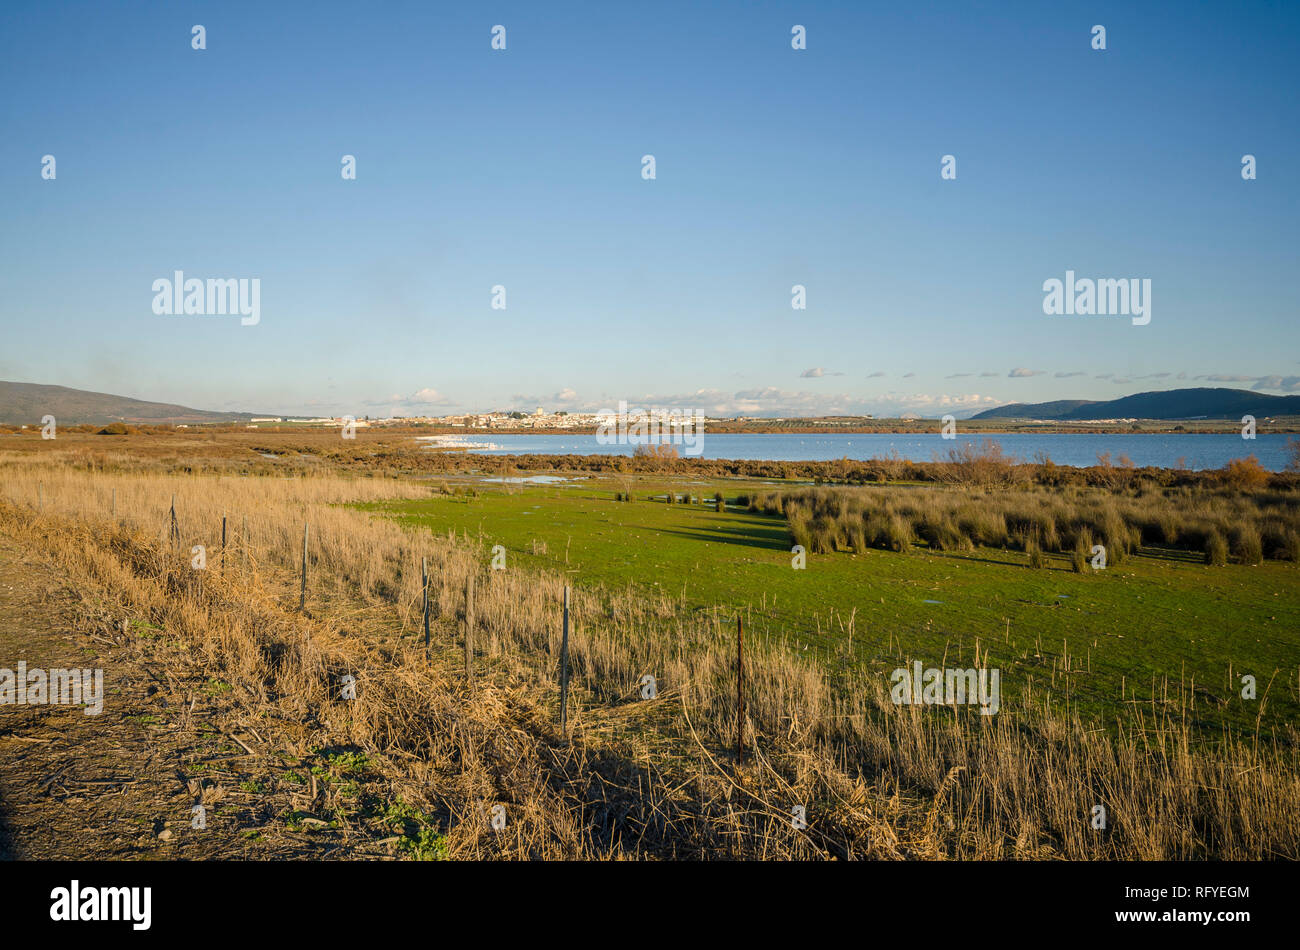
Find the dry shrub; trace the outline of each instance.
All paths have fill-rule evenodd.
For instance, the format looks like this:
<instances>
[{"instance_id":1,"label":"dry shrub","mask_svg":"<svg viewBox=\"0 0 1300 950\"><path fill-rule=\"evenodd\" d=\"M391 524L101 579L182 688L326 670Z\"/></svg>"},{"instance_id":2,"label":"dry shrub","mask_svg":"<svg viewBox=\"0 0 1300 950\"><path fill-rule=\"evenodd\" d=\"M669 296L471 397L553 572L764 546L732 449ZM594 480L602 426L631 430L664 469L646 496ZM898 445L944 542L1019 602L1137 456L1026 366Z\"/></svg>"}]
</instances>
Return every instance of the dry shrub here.
<instances>
[{"instance_id":1,"label":"dry shrub","mask_svg":"<svg viewBox=\"0 0 1300 950\"><path fill-rule=\"evenodd\" d=\"M666 442L661 443L638 443L633 451L633 457L639 459L649 459L676 460L680 458L680 453L676 445Z\"/></svg>"},{"instance_id":2,"label":"dry shrub","mask_svg":"<svg viewBox=\"0 0 1300 950\"><path fill-rule=\"evenodd\" d=\"M1270 473L1261 466L1256 456L1251 455L1244 458L1230 460L1222 469L1224 483L1227 487L1239 490L1255 490L1263 488L1269 483Z\"/></svg>"},{"instance_id":3,"label":"dry shrub","mask_svg":"<svg viewBox=\"0 0 1300 950\"><path fill-rule=\"evenodd\" d=\"M950 450L946 461L936 460L935 467L938 479L951 484L970 486L1014 485L1028 476L1027 467L1020 465L1020 460L1014 456L1004 454L999 442L986 438L977 446L969 441L960 447Z\"/></svg>"}]
</instances>

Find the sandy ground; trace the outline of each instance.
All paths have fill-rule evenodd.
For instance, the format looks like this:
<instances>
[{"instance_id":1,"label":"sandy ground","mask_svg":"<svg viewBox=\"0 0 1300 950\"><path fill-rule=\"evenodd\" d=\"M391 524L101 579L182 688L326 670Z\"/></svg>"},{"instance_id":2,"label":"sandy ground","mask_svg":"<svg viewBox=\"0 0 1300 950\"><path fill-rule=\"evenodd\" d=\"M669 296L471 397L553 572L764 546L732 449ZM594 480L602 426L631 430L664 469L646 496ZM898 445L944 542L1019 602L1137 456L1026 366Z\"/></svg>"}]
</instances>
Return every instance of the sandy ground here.
<instances>
[{"instance_id":1,"label":"sandy ground","mask_svg":"<svg viewBox=\"0 0 1300 950\"><path fill-rule=\"evenodd\" d=\"M301 764L275 752L276 739L268 730L256 737L230 727L231 713L177 646L144 630L110 637L69 626L75 594L51 568L19 549L12 539L0 536L0 668L15 670L24 659L28 669L101 668L104 675L104 705L100 715L86 715L83 708L63 705L0 705L0 859L264 859L387 856L384 852L359 853L367 844L329 830L294 832L283 818L300 806L296 790L279 787L276 777ZM202 803L204 828L196 828L195 806Z\"/></svg>"}]
</instances>

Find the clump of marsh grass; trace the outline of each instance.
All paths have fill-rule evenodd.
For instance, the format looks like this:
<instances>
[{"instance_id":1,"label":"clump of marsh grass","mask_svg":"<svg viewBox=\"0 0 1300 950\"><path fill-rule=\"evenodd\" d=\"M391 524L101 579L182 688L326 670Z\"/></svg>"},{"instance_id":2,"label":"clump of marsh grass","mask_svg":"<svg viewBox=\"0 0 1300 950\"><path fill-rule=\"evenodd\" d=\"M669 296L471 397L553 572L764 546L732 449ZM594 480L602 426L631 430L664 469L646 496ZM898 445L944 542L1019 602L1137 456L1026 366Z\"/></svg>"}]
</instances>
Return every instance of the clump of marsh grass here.
<instances>
[{"instance_id":1,"label":"clump of marsh grass","mask_svg":"<svg viewBox=\"0 0 1300 950\"><path fill-rule=\"evenodd\" d=\"M1104 512L1102 523L1102 544L1106 549L1108 566L1116 566L1124 562L1129 552L1130 536L1127 524L1114 506L1108 506Z\"/></svg>"},{"instance_id":2,"label":"clump of marsh grass","mask_svg":"<svg viewBox=\"0 0 1300 950\"><path fill-rule=\"evenodd\" d=\"M898 514L884 519L878 536L881 540L884 547L899 553L905 553L911 549L913 540L911 525Z\"/></svg>"},{"instance_id":3,"label":"clump of marsh grass","mask_svg":"<svg viewBox=\"0 0 1300 950\"><path fill-rule=\"evenodd\" d=\"M1206 564L1218 567L1228 564L1228 542L1220 531L1214 529L1207 536L1205 543Z\"/></svg>"},{"instance_id":4,"label":"clump of marsh grass","mask_svg":"<svg viewBox=\"0 0 1300 950\"><path fill-rule=\"evenodd\" d=\"M1080 530L1077 534L1071 554L1071 566L1075 573L1084 574L1089 571L1091 564L1091 554L1092 542L1091 535L1086 528Z\"/></svg>"},{"instance_id":5,"label":"clump of marsh grass","mask_svg":"<svg viewBox=\"0 0 1300 950\"><path fill-rule=\"evenodd\" d=\"M984 506L977 504L965 504L956 509L957 528L975 545L991 547L1004 545L1008 535L1006 515L990 506Z\"/></svg>"},{"instance_id":6,"label":"clump of marsh grass","mask_svg":"<svg viewBox=\"0 0 1300 950\"><path fill-rule=\"evenodd\" d=\"M1300 531L1293 529L1286 529L1279 547L1278 557L1300 564Z\"/></svg>"},{"instance_id":7,"label":"clump of marsh grass","mask_svg":"<svg viewBox=\"0 0 1300 950\"><path fill-rule=\"evenodd\" d=\"M1030 534L1026 537L1025 544L1025 550L1028 557L1028 563L1030 568L1037 569L1043 568L1047 566L1047 559L1037 535L1035 534Z\"/></svg>"},{"instance_id":8,"label":"clump of marsh grass","mask_svg":"<svg viewBox=\"0 0 1300 950\"><path fill-rule=\"evenodd\" d=\"M836 551L841 539L841 523L838 518L828 515L815 515L807 527L811 537L811 551L815 553L832 553Z\"/></svg>"},{"instance_id":9,"label":"clump of marsh grass","mask_svg":"<svg viewBox=\"0 0 1300 950\"><path fill-rule=\"evenodd\" d=\"M1174 545L1178 543L1182 527L1182 520L1178 512L1171 510L1161 512L1158 516L1158 523L1160 531L1160 540L1169 545Z\"/></svg>"},{"instance_id":10,"label":"clump of marsh grass","mask_svg":"<svg viewBox=\"0 0 1300 950\"><path fill-rule=\"evenodd\" d=\"M787 521L787 525L792 537L794 544L802 546L806 550L813 550L813 537L807 514L802 511L792 511Z\"/></svg>"},{"instance_id":11,"label":"clump of marsh grass","mask_svg":"<svg viewBox=\"0 0 1300 950\"><path fill-rule=\"evenodd\" d=\"M1300 535L1300 497L1284 491L1225 489L1217 479L1196 485L1167 488L1145 477L1136 481L1133 488L1106 490L1068 485L1056 490L1021 485L966 485L944 488L884 487L818 487L744 495L742 500L752 512L791 518L798 512L810 524L823 517L822 529L834 534L830 521L840 525L835 546L858 548L856 523L864 521L865 545L898 550L901 536L935 550L968 550L974 546L1024 549L1025 538L1033 533L1045 553L1071 553L1081 532L1107 548L1108 563L1117 565L1140 553L1144 544L1163 544L1191 551L1204 551L1210 532L1217 529L1237 540L1237 532L1224 526L1251 526L1261 534L1262 557L1284 560L1297 559L1291 534ZM883 526L891 519L900 519L907 529L886 531ZM1253 547L1247 542L1245 557L1254 557Z\"/></svg>"},{"instance_id":12,"label":"clump of marsh grass","mask_svg":"<svg viewBox=\"0 0 1300 950\"><path fill-rule=\"evenodd\" d=\"M1257 565L1263 562L1263 545L1259 529L1253 525L1240 525L1235 528L1232 549L1239 562L1246 565Z\"/></svg>"},{"instance_id":13,"label":"clump of marsh grass","mask_svg":"<svg viewBox=\"0 0 1300 950\"><path fill-rule=\"evenodd\" d=\"M845 528L845 536L848 543L856 553L861 554L866 552L868 548L865 523L859 518L851 521Z\"/></svg>"}]
</instances>

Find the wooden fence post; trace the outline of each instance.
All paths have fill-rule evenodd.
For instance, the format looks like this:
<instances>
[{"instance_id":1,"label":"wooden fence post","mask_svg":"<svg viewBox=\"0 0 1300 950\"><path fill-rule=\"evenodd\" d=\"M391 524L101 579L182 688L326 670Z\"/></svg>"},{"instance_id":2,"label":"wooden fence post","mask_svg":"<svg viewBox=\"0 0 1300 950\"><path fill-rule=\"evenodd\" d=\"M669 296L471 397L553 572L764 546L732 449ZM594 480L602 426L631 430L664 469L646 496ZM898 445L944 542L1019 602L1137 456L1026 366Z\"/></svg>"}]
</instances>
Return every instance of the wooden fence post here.
<instances>
[{"instance_id":1,"label":"wooden fence post","mask_svg":"<svg viewBox=\"0 0 1300 950\"><path fill-rule=\"evenodd\" d=\"M738 614L737 619L737 693L736 697L737 719L737 764L743 760L743 740L744 706L742 689L743 685L743 618Z\"/></svg>"},{"instance_id":2,"label":"wooden fence post","mask_svg":"<svg viewBox=\"0 0 1300 950\"><path fill-rule=\"evenodd\" d=\"M570 618L570 587L565 585L563 595L563 615L562 638L560 656L560 716L562 733L567 737L567 704L568 682L568 649Z\"/></svg>"},{"instance_id":3,"label":"wooden fence post","mask_svg":"<svg viewBox=\"0 0 1300 950\"><path fill-rule=\"evenodd\" d=\"M175 496L173 492L171 499L170 517L169 538L173 546L179 546L180 542L180 535L177 517L175 509Z\"/></svg>"},{"instance_id":4,"label":"wooden fence post","mask_svg":"<svg viewBox=\"0 0 1300 950\"><path fill-rule=\"evenodd\" d=\"M430 623L429 582L427 564L427 557L422 557L422 577L424 644L427 657L430 651Z\"/></svg>"},{"instance_id":5,"label":"wooden fence post","mask_svg":"<svg viewBox=\"0 0 1300 950\"><path fill-rule=\"evenodd\" d=\"M466 673L468 682L473 683L473 665L472 661L473 653L474 603L475 575L471 573L468 577L466 587L465 627L464 636L464 648Z\"/></svg>"},{"instance_id":6,"label":"wooden fence post","mask_svg":"<svg viewBox=\"0 0 1300 950\"><path fill-rule=\"evenodd\" d=\"M308 522L304 521L302 553L302 568L300 602L300 612L305 612L305 602L307 586L308 554L308 541L309 533Z\"/></svg>"},{"instance_id":7,"label":"wooden fence post","mask_svg":"<svg viewBox=\"0 0 1300 950\"><path fill-rule=\"evenodd\" d=\"M221 535L221 572L224 577L226 559L227 535L227 516L223 512Z\"/></svg>"}]
</instances>

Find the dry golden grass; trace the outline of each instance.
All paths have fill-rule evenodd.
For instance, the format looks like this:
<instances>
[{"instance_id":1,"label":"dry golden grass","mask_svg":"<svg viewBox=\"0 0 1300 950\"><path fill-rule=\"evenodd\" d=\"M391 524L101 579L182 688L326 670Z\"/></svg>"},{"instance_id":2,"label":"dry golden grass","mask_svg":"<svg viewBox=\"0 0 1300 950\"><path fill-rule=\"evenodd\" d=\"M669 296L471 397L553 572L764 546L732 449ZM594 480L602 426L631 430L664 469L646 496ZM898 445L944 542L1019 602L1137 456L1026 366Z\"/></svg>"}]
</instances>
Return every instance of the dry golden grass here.
<instances>
[{"instance_id":1,"label":"dry golden grass","mask_svg":"<svg viewBox=\"0 0 1300 950\"><path fill-rule=\"evenodd\" d=\"M435 822L453 858L897 858L1252 859L1300 856L1300 754L1295 731L1270 739L1227 736L1213 746L1199 742L1159 710L1139 711L1116 734L1049 710L1031 696L989 718L965 709L893 705L880 677L855 668L835 673L779 644L755 642L745 648L747 761L734 762L734 615L725 607L692 614L671 597L585 589L575 595L570 648L574 688L570 742L557 729L561 575L489 571L476 543L404 530L341 504L417 495L428 488L385 478L187 476L91 471L31 460L0 462L0 525L26 547L54 559L82 593L86 624L109 634L127 617L145 618L193 647L196 660L233 684L249 715L274 722L300 744L355 743L380 764L394 799L417 804ZM434 622L432 656L424 654L420 621L420 558L429 558ZM308 613L298 613L298 569L304 520L310 524ZM646 672L658 679L659 699L641 702L637 684ZM507 830L494 833L487 815L496 802L508 806ZM340 677L357 676L357 700L339 699ZM793 805L805 805L810 827L797 832L790 821ZM174 494L181 539L170 544L168 510ZM207 570L190 569L191 546L207 548ZM1108 809L1107 830L1090 827L1096 804ZM475 675L466 676L464 639L469 629ZM219 530L223 514L229 529L223 570Z\"/></svg>"}]
</instances>

